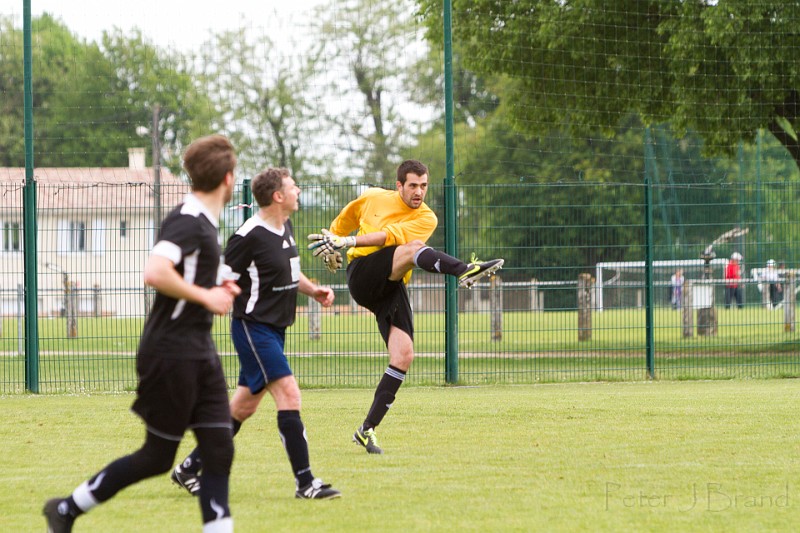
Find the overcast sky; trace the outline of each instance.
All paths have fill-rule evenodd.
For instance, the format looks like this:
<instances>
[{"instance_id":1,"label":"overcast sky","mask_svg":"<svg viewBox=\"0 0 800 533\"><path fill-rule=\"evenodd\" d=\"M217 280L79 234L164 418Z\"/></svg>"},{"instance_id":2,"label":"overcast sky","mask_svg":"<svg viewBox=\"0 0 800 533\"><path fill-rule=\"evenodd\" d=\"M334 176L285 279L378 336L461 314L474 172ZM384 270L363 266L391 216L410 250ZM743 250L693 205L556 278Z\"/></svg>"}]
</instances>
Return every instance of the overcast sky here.
<instances>
[{"instance_id":1,"label":"overcast sky","mask_svg":"<svg viewBox=\"0 0 800 533\"><path fill-rule=\"evenodd\" d=\"M90 0L31 0L31 10L34 17L47 12L61 19L72 31L89 40L99 42L104 30L109 30L116 26L124 30L138 26L148 38L160 46L184 50L195 49L213 33L246 25L261 29L273 35L291 33L294 38L302 37L302 21L312 8L330 0L230 0L226 2L202 0L144 0L128 1ZM23 0L0 0L0 14L13 16L16 26L22 26Z\"/></svg>"}]
</instances>

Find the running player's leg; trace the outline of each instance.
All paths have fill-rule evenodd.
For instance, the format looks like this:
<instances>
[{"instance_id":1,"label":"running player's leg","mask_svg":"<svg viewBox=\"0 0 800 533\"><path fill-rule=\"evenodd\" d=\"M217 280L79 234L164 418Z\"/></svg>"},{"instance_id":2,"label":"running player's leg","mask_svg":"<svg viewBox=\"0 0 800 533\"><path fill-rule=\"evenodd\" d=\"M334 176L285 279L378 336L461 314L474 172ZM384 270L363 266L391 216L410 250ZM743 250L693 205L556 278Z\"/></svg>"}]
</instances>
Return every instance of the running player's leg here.
<instances>
[{"instance_id":1,"label":"running player's leg","mask_svg":"<svg viewBox=\"0 0 800 533\"><path fill-rule=\"evenodd\" d=\"M198 394L190 425L195 433L203 466L199 498L204 530L225 533L234 531L229 505L229 480L234 453L233 434L226 382L219 357L213 359L205 362L204 371L198 380Z\"/></svg>"},{"instance_id":2,"label":"running player's leg","mask_svg":"<svg viewBox=\"0 0 800 533\"><path fill-rule=\"evenodd\" d=\"M410 335L401 329L391 325L387 344L390 357L389 365L386 369L375 391L372 404L364 421L354 435L354 441L364 446L368 453L381 454L382 450L378 444L375 429L382 421L391 407L410 367L414 357L413 341Z\"/></svg>"},{"instance_id":3,"label":"running player's leg","mask_svg":"<svg viewBox=\"0 0 800 533\"><path fill-rule=\"evenodd\" d=\"M483 262L477 259L474 254L469 264L452 256L423 244L419 241L412 242L399 247L395 255L395 263L392 276L400 274L399 280L402 276L401 271L406 272L415 265L429 272L446 274L458 277L459 285L469 288L482 277L492 274L503 267L504 259L497 259ZM408 266L408 256L411 252L411 266Z\"/></svg>"},{"instance_id":4,"label":"running player's leg","mask_svg":"<svg viewBox=\"0 0 800 533\"><path fill-rule=\"evenodd\" d=\"M280 437L286 451L296 482L296 497L303 499L326 499L335 498L341 495L339 491L324 483L313 475L310 465L307 436L300 414L301 408L301 396L299 387L294 375L288 375L269 383L267 387L275 402L277 413L277 424Z\"/></svg>"},{"instance_id":5,"label":"running player's leg","mask_svg":"<svg viewBox=\"0 0 800 533\"><path fill-rule=\"evenodd\" d=\"M75 519L80 515L109 500L121 490L144 479L165 473L170 469L181 440L170 440L154 434L148 431L143 445L138 451L114 461L76 488L71 495L65 498L50 499L45 506L44 511L51 531L69 531Z\"/></svg>"}]
</instances>

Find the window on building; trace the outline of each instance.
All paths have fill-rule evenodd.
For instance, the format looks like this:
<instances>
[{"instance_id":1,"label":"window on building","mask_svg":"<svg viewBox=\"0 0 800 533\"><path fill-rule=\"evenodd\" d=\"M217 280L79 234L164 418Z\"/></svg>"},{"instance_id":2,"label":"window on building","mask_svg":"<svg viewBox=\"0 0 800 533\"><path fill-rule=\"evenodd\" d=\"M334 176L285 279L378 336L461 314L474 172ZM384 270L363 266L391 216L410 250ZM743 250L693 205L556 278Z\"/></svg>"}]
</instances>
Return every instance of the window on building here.
<instances>
[{"instance_id":1,"label":"window on building","mask_svg":"<svg viewBox=\"0 0 800 533\"><path fill-rule=\"evenodd\" d=\"M59 221L58 244L58 250L61 253L78 252L85 252L87 243L87 225L85 221L65 220Z\"/></svg>"},{"instance_id":2,"label":"window on building","mask_svg":"<svg viewBox=\"0 0 800 533\"><path fill-rule=\"evenodd\" d=\"M70 221L70 251L77 252L82 252L86 251L86 223L82 221Z\"/></svg>"},{"instance_id":3,"label":"window on building","mask_svg":"<svg viewBox=\"0 0 800 533\"><path fill-rule=\"evenodd\" d=\"M127 236L127 221L125 220L120 220L120 227L119 225L120 231L120 238L126 238Z\"/></svg>"},{"instance_id":4,"label":"window on building","mask_svg":"<svg viewBox=\"0 0 800 533\"><path fill-rule=\"evenodd\" d=\"M21 230L19 222L3 222L3 228L2 241L3 251L10 252L17 252L21 250Z\"/></svg>"}]
</instances>

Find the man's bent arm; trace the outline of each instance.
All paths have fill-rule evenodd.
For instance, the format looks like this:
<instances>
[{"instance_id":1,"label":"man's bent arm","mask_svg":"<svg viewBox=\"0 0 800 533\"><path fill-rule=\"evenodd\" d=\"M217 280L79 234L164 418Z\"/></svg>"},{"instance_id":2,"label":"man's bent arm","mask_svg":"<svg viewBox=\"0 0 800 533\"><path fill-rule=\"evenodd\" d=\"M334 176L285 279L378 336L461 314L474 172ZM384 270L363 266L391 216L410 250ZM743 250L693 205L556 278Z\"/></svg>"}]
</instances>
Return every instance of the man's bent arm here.
<instances>
[{"instance_id":1,"label":"man's bent arm","mask_svg":"<svg viewBox=\"0 0 800 533\"><path fill-rule=\"evenodd\" d=\"M150 255L144 268L144 282L159 292L167 296L177 299L183 299L193 303L205 306L207 289L201 287L187 282L178 272L171 260L159 255Z\"/></svg>"}]
</instances>

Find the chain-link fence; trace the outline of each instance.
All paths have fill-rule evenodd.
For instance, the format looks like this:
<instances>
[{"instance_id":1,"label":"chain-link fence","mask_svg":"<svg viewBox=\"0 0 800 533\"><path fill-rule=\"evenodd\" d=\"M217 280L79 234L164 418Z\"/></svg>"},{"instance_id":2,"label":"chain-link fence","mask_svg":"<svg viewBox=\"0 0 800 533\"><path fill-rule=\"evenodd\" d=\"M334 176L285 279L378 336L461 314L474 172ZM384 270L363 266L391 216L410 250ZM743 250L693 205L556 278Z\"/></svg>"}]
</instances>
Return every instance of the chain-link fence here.
<instances>
[{"instance_id":1,"label":"chain-link fence","mask_svg":"<svg viewBox=\"0 0 800 533\"><path fill-rule=\"evenodd\" d=\"M678 246L655 242L651 286L647 287L645 269L646 235L643 185L575 183L468 186L458 188L461 256L503 257L507 263L497 277L458 293L459 379L466 383L612 379L643 379L647 377L647 331L652 331L656 378L755 377L794 375L800 371L793 310L797 285L796 242L776 239L779 229L788 235L800 222L792 216L761 224L765 242L754 241L755 229L713 248L714 257L706 261L701 256L719 235L740 224L736 186L704 206L691 229L698 239ZM135 386L135 350L152 295L142 284L141 271L154 238L154 193L149 183L56 183L43 174L38 194L39 380L41 391L130 389ZM386 351L370 313L350 301L343 270L332 275L305 250L300 253L305 274L336 289L336 304L325 310L300 296L297 322L289 331L286 349L303 386L370 386L386 363ZM4 393L25 389L24 319L34 319L25 314L22 252L17 243L22 210L18 185L4 185L3 241L0 299L3 317L0 344L0 384ZM444 384L445 278L416 270L409 287L416 323L416 358L409 382ZM293 219L301 249L305 235L326 227L341 207L362 189L358 186L304 186L303 207ZM236 379L237 363L228 335L227 319L219 318L213 331L232 385ZM725 271L734 253L741 253L741 307L735 299L727 306ZM162 207L166 213L188 189L172 182L161 187ZM241 222L247 210L233 207L225 210L222 222L223 240ZM434 211L443 209L441 188L434 187L427 198ZM759 247L768 251L776 266L750 262ZM673 185L682 192L702 195L706 186ZM788 199L800 194L798 187L781 184ZM441 224L430 243L437 246L444 239ZM653 319L649 329L646 314L649 290ZM672 275L684 271L678 290ZM698 207L689 201L680 208L693 211ZM664 234L664 228L657 222L655 235Z\"/></svg>"},{"instance_id":2,"label":"chain-link fence","mask_svg":"<svg viewBox=\"0 0 800 533\"><path fill-rule=\"evenodd\" d=\"M800 148L796 64L798 11L788 2L588 2L579 10L572 3L537 0L498 2L419 0L314 0L312 9L250 1L221 12L196 9L169 14L163 2L144 0L93 12L77 2L61 2L56 13L43 13L37 3L26 0L0 12L0 392L67 390L117 390L135 387L134 354L153 293L142 285L141 272L161 218L188 190L181 174L181 154L192 140L213 131L227 135L236 147L240 181L269 166L287 167L303 189L302 208L293 218L298 242L326 225L368 182L394 188L396 167L403 159L419 159L430 167L428 200L441 222L429 244L462 257L505 258L500 275L452 298L441 277L415 272L409 289L415 313L417 357L407 381L414 383L536 382L561 380L780 376L800 374L794 303L799 263ZM335 307L321 310L301 296L297 321L286 340L293 367L304 386L371 386L386 366L385 350L371 315L350 302L343 271L333 275L302 251L304 273L336 289ZM222 317L214 330L231 385L238 365ZM242 207L224 210L221 237L223 242L248 212ZM25 253L25 240L38 242L35 257ZM245 187L233 204L249 204Z\"/></svg>"}]
</instances>

